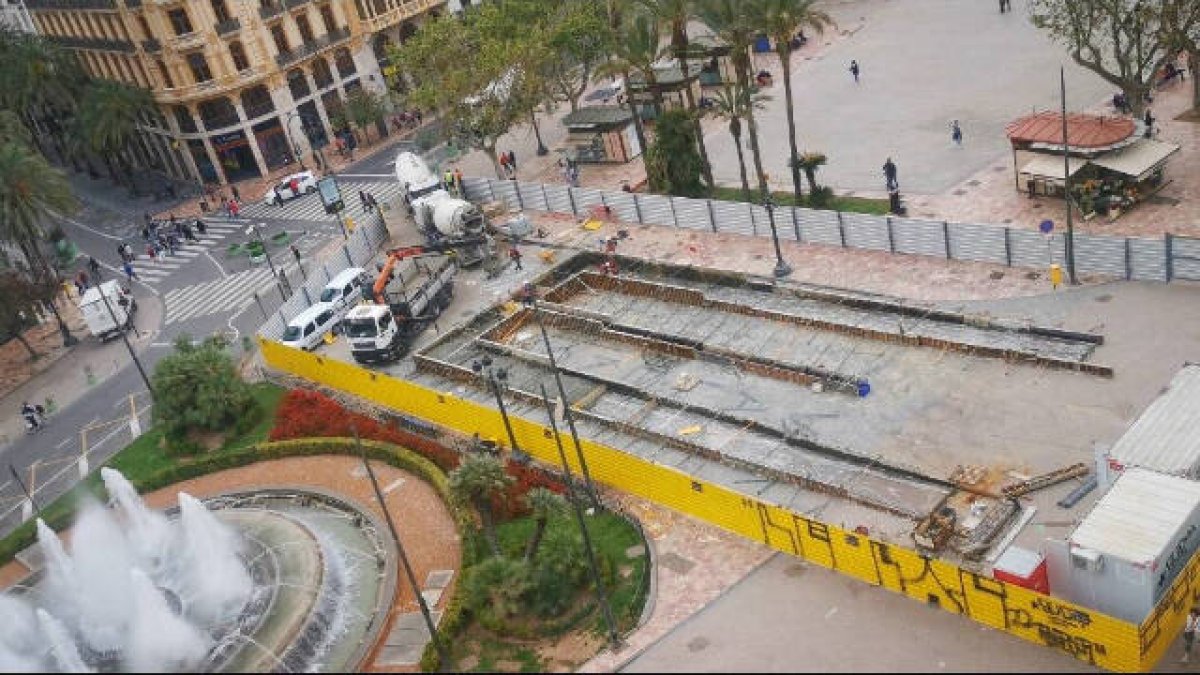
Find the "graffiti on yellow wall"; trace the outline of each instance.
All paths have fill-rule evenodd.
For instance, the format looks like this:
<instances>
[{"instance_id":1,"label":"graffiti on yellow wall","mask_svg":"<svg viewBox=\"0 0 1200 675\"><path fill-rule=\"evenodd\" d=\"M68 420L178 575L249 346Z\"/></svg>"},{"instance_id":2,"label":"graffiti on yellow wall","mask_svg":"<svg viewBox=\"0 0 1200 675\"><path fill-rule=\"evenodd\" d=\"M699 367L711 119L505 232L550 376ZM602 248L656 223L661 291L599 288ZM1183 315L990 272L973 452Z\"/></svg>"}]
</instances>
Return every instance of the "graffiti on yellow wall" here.
<instances>
[{"instance_id":1,"label":"graffiti on yellow wall","mask_svg":"<svg viewBox=\"0 0 1200 675\"><path fill-rule=\"evenodd\" d=\"M1192 559L1150 617L1140 627L1093 610L994 579L898 545L877 540L750 497L586 439L580 441L594 480L703 520L786 553L995 628L1066 653L1082 661L1115 671L1148 671L1157 663L1182 625L1184 615L1200 595L1200 555ZM498 411L455 396L350 364L321 357L263 340L262 353L269 366L318 384L346 392L434 424L483 437L505 438L503 422ZM548 424L511 416L514 434L522 448L543 462L558 462L555 440ZM579 470L577 460L570 458L573 470Z\"/></svg>"}]
</instances>

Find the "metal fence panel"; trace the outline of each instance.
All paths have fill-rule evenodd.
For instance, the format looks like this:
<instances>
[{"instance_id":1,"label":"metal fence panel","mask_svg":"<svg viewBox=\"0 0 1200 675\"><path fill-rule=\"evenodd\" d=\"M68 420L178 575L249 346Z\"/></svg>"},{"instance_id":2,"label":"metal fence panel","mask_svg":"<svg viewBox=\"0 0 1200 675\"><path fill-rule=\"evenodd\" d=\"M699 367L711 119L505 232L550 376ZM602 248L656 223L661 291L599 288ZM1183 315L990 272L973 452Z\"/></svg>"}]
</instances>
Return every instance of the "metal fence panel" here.
<instances>
[{"instance_id":1,"label":"metal fence panel","mask_svg":"<svg viewBox=\"0 0 1200 675\"><path fill-rule=\"evenodd\" d=\"M660 195L648 194L638 194L636 198L642 223L674 227L674 217L669 198ZM637 222L636 216L632 219Z\"/></svg>"},{"instance_id":2,"label":"metal fence panel","mask_svg":"<svg viewBox=\"0 0 1200 675\"><path fill-rule=\"evenodd\" d=\"M602 191L592 188L571 188L571 192L578 213L586 213L591 207L604 204Z\"/></svg>"},{"instance_id":3,"label":"metal fence panel","mask_svg":"<svg viewBox=\"0 0 1200 675\"><path fill-rule=\"evenodd\" d=\"M716 224L717 230L721 232L728 232L752 235L754 231L749 204L736 202L712 201L711 203Z\"/></svg>"},{"instance_id":4,"label":"metal fence panel","mask_svg":"<svg viewBox=\"0 0 1200 675\"><path fill-rule=\"evenodd\" d=\"M1008 264L1004 238L1004 228L999 226L962 223L951 223L947 225L949 237L950 255L953 259Z\"/></svg>"},{"instance_id":5,"label":"metal fence panel","mask_svg":"<svg viewBox=\"0 0 1200 675\"><path fill-rule=\"evenodd\" d=\"M945 257L945 240L943 223L934 221L892 217L892 236L896 253Z\"/></svg>"},{"instance_id":6,"label":"metal fence panel","mask_svg":"<svg viewBox=\"0 0 1200 675\"><path fill-rule=\"evenodd\" d=\"M471 201L480 202L491 201L493 198L492 193L490 188L491 180L485 177L463 177L462 183L465 197Z\"/></svg>"},{"instance_id":7,"label":"metal fence panel","mask_svg":"<svg viewBox=\"0 0 1200 675\"><path fill-rule=\"evenodd\" d=\"M635 202L635 196L640 202L641 196L636 196L632 193L622 192L608 192L604 193L604 200L607 206L611 208L614 216L624 222L635 223L639 223L638 206Z\"/></svg>"},{"instance_id":8,"label":"metal fence panel","mask_svg":"<svg viewBox=\"0 0 1200 675\"><path fill-rule=\"evenodd\" d=\"M683 228L711 231L712 227L707 204L704 200L675 197L671 199L671 204L675 212L676 225Z\"/></svg>"},{"instance_id":9,"label":"metal fence panel","mask_svg":"<svg viewBox=\"0 0 1200 675\"><path fill-rule=\"evenodd\" d=\"M1188 237L1173 236L1172 241L1172 269L1172 279L1200 280L1200 239Z\"/></svg>"},{"instance_id":10,"label":"metal fence panel","mask_svg":"<svg viewBox=\"0 0 1200 675\"><path fill-rule=\"evenodd\" d=\"M282 318L276 314L269 317L259 328L258 333L267 339L280 340L286 327Z\"/></svg>"},{"instance_id":11,"label":"metal fence panel","mask_svg":"<svg viewBox=\"0 0 1200 675\"><path fill-rule=\"evenodd\" d=\"M1158 239L1149 239L1131 238L1129 242L1130 248L1130 259L1132 270L1132 278L1136 280L1154 281L1163 282L1167 281L1166 253L1166 246L1165 241Z\"/></svg>"},{"instance_id":12,"label":"metal fence panel","mask_svg":"<svg viewBox=\"0 0 1200 675\"><path fill-rule=\"evenodd\" d=\"M523 208L540 211L544 211L548 210L547 202L545 194L543 190L543 185L538 183L518 183L517 188L523 204Z\"/></svg>"},{"instance_id":13,"label":"metal fence panel","mask_svg":"<svg viewBox=\"0 0 1200 675\"><path fill-rule=\"evenodd\" d=\"M547 205L550 211L561 213L573 213L569 188L565 185L547 184L544 187L546 193Z\"/></svg>"},{"instance_id":14,"label":"metal fence panel","mask_svg":"<svg viewBox=\"0 0 1200 675\"><path fill-rule=\"evenodd\" d=\"M517 183L513 181L491 181L491 191L495 200L504 202L510 209L520 208L521 201L518 194Z\"/></svg>"},{"instance_id":15,"label":"metal fence panel","mask_svg":"<svg viewBox=\"0 0 1200 675\"><path fill-rule=\"evenodd\" d=\"M872 215L846 212L842 214L845 232L846 247L875 250L890 251L886 218Z\"/></svg>"},{"instance_id":16,"label":"metal fence panel","mask_svg":"<svg viewBox=\"0 0 1200 675\"><path fill-rule=\"evenodd\" d=\"M1064 240L1060 237L1048 238L1040 232L1009 228L1009 239L1012 256L1012 265L1016 267L1029 267L1047 269L1052 262L1061 262L1064 258Z\"/></svg>"},{"instance_id":17,"label":"metal fence panel","mask_svg":"<svg viewBox=\"0 0 1200 675\"><path fill-rule=\"evenodd\" d=\"M1118 237L1077 233L1074 238L1075 248L1076 269L1078 273L1088 273L1109 275L1124 279L1126 275L1125 242L1124 238Z\"/></svg>"},{"instance_id":18,"label":"metal fence panel","mask_svg":"<svg viewBox=\"0 0 1200 675\"><path fill-rule=\"evenodd\" d=\"M793 211L802 241L839 246L842 245L838 214L837 212L802 208L794 208Z\"/></svg>"}]
</instances>

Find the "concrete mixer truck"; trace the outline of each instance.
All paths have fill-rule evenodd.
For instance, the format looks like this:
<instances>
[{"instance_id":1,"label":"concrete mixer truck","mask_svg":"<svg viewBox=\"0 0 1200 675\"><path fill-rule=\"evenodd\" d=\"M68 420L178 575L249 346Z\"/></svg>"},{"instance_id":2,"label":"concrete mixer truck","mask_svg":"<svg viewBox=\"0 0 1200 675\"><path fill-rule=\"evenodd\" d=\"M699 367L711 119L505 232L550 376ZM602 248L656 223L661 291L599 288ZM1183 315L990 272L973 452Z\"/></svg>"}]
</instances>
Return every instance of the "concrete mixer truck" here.
<instances>
[{"instance_id":1,"label":"concrete mixer truck","mask_svg":"<svg viewBox=\"0 0 1200 675\"><path fill-rule=\"evenodd\" d=\"M487 228L486 220L480 209L470 202L454 196L445 189L440 178L432 171L421 157L411 152L402 152L397 157L395 164L396 177L401 187L401 194L417 226L429 245L434 246L446 240L458 241L478 239L480 244L458 248L459 266L468 267L481 263L492 254L485 235Z\"/></svg>"}]
</instances>

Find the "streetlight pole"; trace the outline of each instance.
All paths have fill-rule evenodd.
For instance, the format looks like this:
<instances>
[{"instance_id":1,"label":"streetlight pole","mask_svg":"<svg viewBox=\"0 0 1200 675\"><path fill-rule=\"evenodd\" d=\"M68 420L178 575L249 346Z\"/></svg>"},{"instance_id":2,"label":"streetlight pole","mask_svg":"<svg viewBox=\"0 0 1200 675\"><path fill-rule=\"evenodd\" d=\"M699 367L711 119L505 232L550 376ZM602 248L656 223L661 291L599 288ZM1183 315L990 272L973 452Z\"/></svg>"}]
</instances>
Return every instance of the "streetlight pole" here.
<instances>
[{"instance_id":1,"label":"streetlight pole","mask_svg":"<svg viewBox=\"0 0 1200 675\"><path fill-rule=\"evenodd\" d=\"M1060 65L1060 80L1064 174L1064 200L1066 204L1066 212L1067 234L1065 255L1070 285L1078 285L1075 264L1075 256L1071 188L1072 184L1069 163L1068 130L1065 85L1065 68Z\"/></svg>"},{"instance_id":2,"label":"streetlight pole","mask_svg":"<svg viewBox=\"0 0 1200 675\"><path fill-rule=\"evenodd\" d=\"M620 635L608 599L608 592L602 576L600 575L594 551L582 508L573 488L573 481L553 411L546 392L545 385L541 383L540 387L543 401L549 420L562 466L568 498L573 507L581 533L589 566L589 570L597 591L598 601L601 607L612 646L616 650L620 645Z\"/></svg>"},{"instance_id":3,"label":"streetlight pole","mask_svg":"<svg viewBox=\"0 0 1200 675\"><path fill-rule=\"evenodd\" d=\"M763 206L767 210L768 214L774 248L777 260L773 272L775 277L780 278L785 277L791 274L794 269L784 261L781 250L774 213L776 205L772 197L764 186L763 193Z\"/></svg>"},{"instance_id":4,"label":"streetlight pole","mask_svg":"<svg viewBox=\"0 0 1200 675\"><path fill-rule=\"evenodd\" d=\"M563 406L563 413L571 433L577 456L590 500L595 508L600 509L601 505L584 456L571 409L546 329L536 306L536 299L531 299L530 309L540 330Z\"/></svg>"},{"instance_id":5,"label":"streetlight pole","mask_svg":"<svg viewBox=\"0 0 1200 675\"><path fill-rule=\"evenodd\" d=\"M498 407L509 439L514 461L522 462L529 461L526 455L520 448L514 434L501 391L501 383L507 380L507 371L502 368L493 369L491 356L484 355L481 359L472 362L472 368L476 374L481 375L495 396Z\"/></svg>"},{"instance_id":6,"label":"streetlight pole","mask_svg":"<svg viewBox=\"0 0 1200 675\"><path fill-rule=\"evenodd\" d=\"M410 562L392 517L379 486L377 478L368 459L365 449L362 445L356 426L352 425L355 441L361 460L370 480L377 501L384 514L389 531L395 544L410 587L419 605L428 631L437 651L443 668L449 665L448 654L434 624L429 607L418 585Z\"/></svg>"},{"instance_id":7,"label":"streetlight pole","mask_svg":"<svg viewBox=\"0 0 1200 675\"><path fill-rule=\"evenodd\" d=\"M102 286L101 270L97 269L93 270L97 283L96 288L119 333L124 344L145 385L148 392L153 400L155 395L151 382L146 373L140 361L128 340L126 331L120 329L120 324ZM132 325L132 317L127 309L127 318Z\"/></svg>"},{"instance_id":8,"label":"streetlight pole","mask_svg":"<svg viewBox=\"0 0 1200 675\"><path fill-rule=\"evenodd\" d=\"M253 234L257 236L259 242L263 248L264 255L267 261L273 277L276 283L283 301L287 301L288 297L283 286L283 281L278 274L274 265L266 242L256 224L251 223L248 227L246 232L248 235Z\"/></svg>"}]
</instances>

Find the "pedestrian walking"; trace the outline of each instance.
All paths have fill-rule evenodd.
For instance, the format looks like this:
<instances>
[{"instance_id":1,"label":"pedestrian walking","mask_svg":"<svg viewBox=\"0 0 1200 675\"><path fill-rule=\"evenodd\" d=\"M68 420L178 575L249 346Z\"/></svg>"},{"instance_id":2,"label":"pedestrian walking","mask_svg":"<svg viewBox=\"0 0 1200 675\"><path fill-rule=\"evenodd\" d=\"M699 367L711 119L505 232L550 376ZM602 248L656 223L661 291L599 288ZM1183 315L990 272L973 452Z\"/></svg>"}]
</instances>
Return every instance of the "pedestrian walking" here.
<instances>
[{"instance_id":1,"label":"pedestrian walking","mask_svg":"<svg viewBox=\"0 0 1200 675\"><path fill-rule=\"evenodd\" d=\"M890 192L898 189L897 167L889 156L883 166L883 171L885 178L886 189Z\"/></svg>"},{"instance_id":2,"label":"pedestrian walking","mask_svg":"<svg viewBox=\"0 0 1200 675\"><path fill-rule=\"evenodd\" d=\"M510 149L508 152L508 164L513 174L515 175L518 169L516 157L514 151Z\"/></svg>"},{"instance_id":3,"label":"pedestrian walking","mask_svg":"<svg viewBox=\"0 0 1200 675\"><path fill-rule=\"evenodd\" d=\"M240 193L238 188L235 184L231 186L231 191L233 199L240 202L241 198L240 197Z\"/></svg>"},{"instance_id":4,"label":"pedestrian walking","mask_svg":"<svg viewBox=\"0 0 1200 675\"><path fill-rule=\"evenodd\" d=\"M378 210L379 206L376 198L374 197L373 193L367 192L366 194L368 202L368 206L370 210Z\"/></svg>"},{"instance_id":5,"label":"pedestrian walking","mask_svg":"<svg viewBox=\"0 0 1200 675\"><path fill-rule=\"evenodd\" d=\"M1153 133L1153 127L1155 120L1149 107L1145 109L1143 121L1145 126L1144 137L1148 139L1152 137Z\"/></svg>"},{"instance_id":6,"label":"pedestrian walking","mask_svg":"<svg viewBox=\"0 0 1200 675\"><path fill-rule=\"evenodd\" d=\"M463 174L461 168L456 166L454 170L454 179L455 189L457 193L462 194L463 184Z\"/></svg>"},{"instance_id":7,"label":"pedestrian walking","mask_svg":"<svg viewBox=\"0 0 1200 675\"><path fill-rule=\"evenodd\" d=\"M127 277L130 283L134 280L139 278L130 262L127 259L123 264L123 270Z\"/></svg>"},{"instance_id":8,"label":"pedestrian walking","mask_svg":"<svg viewBox=\"0 0 1200 675\"><path fill-rule=\"evenodd\" d=\"M204 221L198 218L195 222L195 226L198 232L202 235L207 235L207 227Z\"/></svg>"},{"instance_id":9,"label":"pedestrian walking","mask_svg":"<svg viewBox=\"0 0 1200 675\"><path fill-rule=\"evenodd\" d=\"M504 177L508 177L510 175L509 173L508 154L502 152L499 157L499 163Z\"/></svg>"},{"instance_id":10,"label":"pedestrian walking","mask_svg":"<svg viewBox=\"0 0 1200 675\"><path fill-rule=\"evenodd\" d=\"M174 213L170 213L169 217L169 221L171 228L177 232L179 226L178 222Z\"/></svg>"},{"instance_id":11,"label":"pedestrian walking","mask_svg":"<svg viewBox=\"0 0 1200 675\"><path fill-rule=\"evenodd\" d=\"M855 83L859 83L860 73L860 69L859 65L856 60L852 60L849 67L849 71L852 73Z\"/></svg>"},{"instance_id":12,"label":"pedestrian walking","mask_svg":"<svg viewBox=\"0 0 1200 675\"><path fill-rule=\"evenodd\" d=\"M182 223L181 226L184 238L190 242L198 242L198 239L195 235L193 231L191 226L185 223Z\"/></svg>"},{"instance_id":13,"label":"pedestrian walking","mask_svg":"<svg viewBox=\"0 0 1200 675\"><path fill-rule=\"evenodd\" d=\"M521 261L522 255L516 245L512 245L509 250L509 256L518 271L523 269Z\"/></svg>"},{"instance_id":14,"label":"pedestrian walking","mask_svg":"<svg viewBox=\"0 0 1200 675\"><path fill-rule=\"evenodd\" d=\"M82 287L86 290L90 285L90 280L89 276L85 270L80 270L77 276Z\"/></svg>"},{"instance_id":15,"label":"pedestrian walking","mask_svg":"<svg viewBox=\"0 0 1200 675\"><path fill-rule=\"evenodd\" d=\"M367 211L369 208L369 202L366 194L363 190L359 190L358 195L360 199L361 207L363 211Z\"/></svg>"},{"instance_id":16,"label":"pedestrian walking","mask_svg":"<svg viewBox=\"0 0 1200 675\"><path fill-rule=\"evenodd\" d=\"M127 258L125 250L125 243L119 243L116 247L119 256L122 261L123 262L127 261Z\"/></svg>"},{"instance_id":17,"label":"pedestrian walking","mask_svg":"<svg viewBox=\"0 0 1200 675\"><path fill-rule=\"evenodd\" d=\"M157 251L156 247L154 243L148 242L147 245L146 250L148 258L153 262L157 261Z\"/></svg>"},{"instance_id":18,"label":"pedestrian walking","mask_svg":"<svg viewBox=\"0 0 1200 675\"><path fill-rule=\"evenodd\" d=\"M1185 624L1183 632L1184 644L1184 654L1180 661L1182 663L1187 663L1190 659L1190 654L1194 642L1197 629L1200 624L1200 608L1192 607L1189 611L1189 613L1185 620Z\"/></svg>"},{"instance_id":19,"label":"pedestrian walking","mask_svg":"<svg viewBox=\"0 0 1200 675\"><path fill-rule=\"evenodd\" d=\"M963 138L963 134L958 120L953 120L951 124L951 133L952 141L958 145L961 146Z\"/></svg>"},{"instance_id":20,"label":"pedestrian walking","mask_svg":"<svg viewBox=\"0 0 1200 675\"><path fill-rule=\"evenodd\" d=\"M89 270L91 270L93 277L99 277L100 269L100 264L94 256L90 256L87 265Z\"/></svg>"},{"instance_id":21,"label":"pedestrian walking","mask_svg":"<svg viewBox=\"0 0 1200 675\"><path fill-rule=\"evenodd\" d=\"M302 261L302 257L300 252L298 248L293 244L290 247L292 253L298 265L301 265Z\"/></svg>"},{"instance_id":22,"label":"pedestrian walking","mask_svg":"<svg viewBox=\"0 0 1200 675\"><path fill-rule=\"evenodd\" d=\"M240 210L240 204L238 200L234 199L229 201L229 208L231 217L235 218L239 216Z\"/></svg>"}]
</instances>

